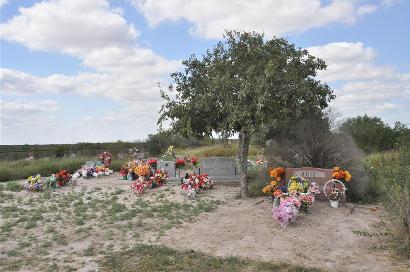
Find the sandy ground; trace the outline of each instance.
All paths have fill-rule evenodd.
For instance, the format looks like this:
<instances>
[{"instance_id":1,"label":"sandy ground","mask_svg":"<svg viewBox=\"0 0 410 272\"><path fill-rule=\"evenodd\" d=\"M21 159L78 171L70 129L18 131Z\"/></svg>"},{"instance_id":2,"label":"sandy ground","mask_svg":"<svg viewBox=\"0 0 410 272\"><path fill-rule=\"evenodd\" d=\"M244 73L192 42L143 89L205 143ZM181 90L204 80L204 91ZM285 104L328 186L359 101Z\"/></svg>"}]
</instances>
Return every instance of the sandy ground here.
<instances>
[{"instance_id":1,"label":"sandy ground","mask_svg":"<svg viewBox=\"0 0 410 272\"><path fill-rule=\"evenodd\" d=\"M153 243L169 229L181 227L181 223L194 220L203 215L202 209L197 216L194 206L200 201L208 203L226 203L225 198L232 198L234 193L227 190L216 190L210 194L203 194L196 200L188 200L181 192L179 184L170 183L165 186L148 191L141 196L133 193L130 187L130 182L121 180L117 173L109 177L78 179L78 185L73 188L69 185L52 191L46 197L46 192L29 192L25 191L15 192L3 191L0 200L0 271L98 271L98 261L113 250L126 250L138 243ZM158 212L152 210L159 205L163 207L168 205L164 213L174 215L172 219L163 218ZM132 213L131 218L127 217L114 218L117 215L123 215L127 213ZM117 207L115 212L106 212ZM33 220L33 216L39 217Z\"/></svg>"},{"instance_id":2,"label":"sandy ground","mask_svg":"<svg viewBox=\"0 0 410 272\"><path fill-rule=\"evenodd\" d=\"M215 213L206 215L198 221L192 224L186 224L184 228L170 230L158 242L177 248L188 248L202 251L219 256L240 256L268 261L275 260L305 265L311 267L319 267L329 271L410 271L410 262L395 259L389 250L380 249L383 242L381 236L356 235L354 231L359 231L369 234L379 232L385 228L385 224L382 220L384 211L378 206L356 206L352 213L352 207L331 208L326 202L317 202L311 210L311 214L307 215L301 214L296 224L289 225L285 230L275 223L271 216L271 203L254 199L245 200L237 199L230 199L228 203L219 207Z\"/></svg>"},{"instance_id":3,"label":"sandy ground","mask_svg":"<svg viewBox=\"0 0 410 272\"><path fill-rule=\"evenodd\" d=\"M394 258L390 250L383 248L385 237L371 234L382 232L386 229L382 207L374 206L357 206L352 212L350 207L331 209L326 202L318 202L313 206L309 215L301 214L297 223L283 229L272 220L271 213L271 204L263 198L237 199L239 187L215 186L214 190L204 192L197 200L187 200L180 192L179 184L170 184L148 192L141 197L132 193L129 187L129 182L123 181L116 175L96 179L80 180L74 189L70 187L60 188L52 193L54 203L68 203L66 197L76 193L73 203L81 197L85 202L98 199L98 206L109 202L115 197L115 201L126 205L131 210L139 205L136 201L140 198L148 203L158 203L165 200L175 203L194 203L201 200L213 200L219 203L216 210L210 213L200 213L195 219L183 220L182 224L174 224L167 228L163 227L171 222L155 216L151 217L138 215L130 220L112 222L100 214L105 211L95 208L84 213L88 217L84 225L79 226L70 221L77 218L73 213L73 208L46 213L34 228L26 228L23 223L16 224L11 231L0 235L0 263L15 261L25 257L26 261L19 271L54 271L66 270L87 271L98 270L98 260L112 250L127 249L140 242L146 243L163 244L176 248L193 249L219 256L241 256L254 259L282 261L313 267L319 267L329 271L410 271L410 263ZM13 194L11 200L0 203L0 208L15 206L29 209L34 202L40 207L46 207L51 200L44 201L42 194L22 191ZM18 249L17 253L9 254L18 247L19 241L31 244L25 248ZM19 222L14 218L4 218L0 217L0 225L10 222ZM59 244L55 238L56 234L65 236L66 244ZM51 226L57 230L53 234L47 233ZM50 245L45 250L43 244ZM136 233L142 234L136 237Z\"/></svg>"}]
</instances>

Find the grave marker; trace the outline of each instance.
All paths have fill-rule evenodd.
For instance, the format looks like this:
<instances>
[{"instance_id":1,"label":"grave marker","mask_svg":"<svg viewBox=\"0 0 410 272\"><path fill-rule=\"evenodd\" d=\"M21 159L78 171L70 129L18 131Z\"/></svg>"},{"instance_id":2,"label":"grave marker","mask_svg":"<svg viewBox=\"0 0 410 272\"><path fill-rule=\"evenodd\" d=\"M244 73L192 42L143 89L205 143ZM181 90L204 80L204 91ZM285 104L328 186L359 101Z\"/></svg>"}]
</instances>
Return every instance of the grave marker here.
<instances>
[{"instance_id":1,"label":"grave marker","mask_svg":"<svg viewBox=\"0 0 410 272\"><path fill-rule=\"evenodd\" d=\"M210 158L205 158L201 159L200 164L200 174L206 173L216 182L227 182L231 183L235 182L235 183L239 182L239 174L237 170L235 159L231 158L223 157L214 157Z\"/></svg>"},{"instance_id":2,"label":"grave marker","mask_svg":"<svg viewBox=\"0 0 410 272\"><path fill-rule=\"evenodd\" d=\"M316 182L316 184L320 186L321 193L318 197L320 198L318 199L326 199L325 195L323 193L323 187L325 183L329 180L333 179L332 174L333 170L331 169L318 168L308 167L303 167L301 168L286 168L285 179L285 184L287 184L290 179L290 177L295 176L299 176L303 177L309 181L312 182Z\"/></svg>"},{"instance_id":3,"label":"grave marker","mask_svg":"<svg viewBox=\"0 0 410 272\"><path fill-rule=\"evenodd\" d=\"M175 161L165 161L159 160L157 163L157 169L164 169L167 173L169 177L169 181L172 182L180 182L181 180L181 178L177 176L177 170L175 166Z\"/></svg>"}]
</instances>

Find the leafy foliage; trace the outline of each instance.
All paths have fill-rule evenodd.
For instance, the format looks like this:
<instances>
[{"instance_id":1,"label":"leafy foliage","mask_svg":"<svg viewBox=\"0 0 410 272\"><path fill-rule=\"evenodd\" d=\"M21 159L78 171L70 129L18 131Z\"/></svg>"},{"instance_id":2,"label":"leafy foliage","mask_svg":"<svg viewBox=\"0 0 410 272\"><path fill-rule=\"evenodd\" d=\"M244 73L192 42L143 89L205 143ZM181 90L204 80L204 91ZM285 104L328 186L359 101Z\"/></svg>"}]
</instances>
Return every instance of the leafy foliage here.
<instances>
[{"instance_id":1,"label":"leafy foliage","mask_svg":"<svg viewBox=\"0 0 410 272\"><path fill-rule=\"evenodd\" d=\"M332 91L328 86L315 79L317 70L322 70L326 68L324 61L309 55L308 51L295 48L293 44L282 38L274 38L270 40L265 40L264 35L254 32L243 32L227 31L224 37L225 41L218 42L214 48L208 51L200 59L193 55L187 60L183 61L184 71L171 74L174 84L169 85L168 92L161 90L161 94L165 102L161 109L159 123L170 119L173 130L183 135L199 137L211 136L215 132L225 137L239 133L240 140L237 154L241 169L241 195L246 196L247 180L245 171L251 134L263 128L269 124L276 126L284 126L292 120L307 112L318 112L327 106L329 101L334 98Z\"/></svg>"},{"instance_id":2,"label":"leafy foliage","mask_svg":"<svg viewBox=\"0 0 410 272\"><path fill-rule=\"evenodd\" d=\"M174 82L168 89L171 96L162 89L162 96L166 101L161 110L160 122L170 118L172 122L172 127L181 134L201 137L217 132L229 135L240 131L244 127L250 130L258 129L265 123L269 123L272 119L279 123L287 123L290 119L307 111L323 109L333 97L332 92L328 86L315 79L316 71L325 69L326 65L323 61L312 56L305 50L296 49L294 45L281 38L274 38L265 42L263 34L243 32L228 31L225 36L225 42L220 42L200 59L194 55L182 62L185 67L184 72L176 72L171 75Z\"/></svg>"},{"instance_id":3,"label":"leafy foliage","mask_svg":"<svg viewBox=\"0 0 410 272\"><path fill-rule=\"evenodd\" d=\"M351 134L356 143L363 151L367 153L384 151L392 149L406 136L410 135L410 130L403 124L399 122L396 122L394 127L392 128L377 117L372 117L365 115L348 119L341 125L341 130Z\"/></svg>"}]
</instances>

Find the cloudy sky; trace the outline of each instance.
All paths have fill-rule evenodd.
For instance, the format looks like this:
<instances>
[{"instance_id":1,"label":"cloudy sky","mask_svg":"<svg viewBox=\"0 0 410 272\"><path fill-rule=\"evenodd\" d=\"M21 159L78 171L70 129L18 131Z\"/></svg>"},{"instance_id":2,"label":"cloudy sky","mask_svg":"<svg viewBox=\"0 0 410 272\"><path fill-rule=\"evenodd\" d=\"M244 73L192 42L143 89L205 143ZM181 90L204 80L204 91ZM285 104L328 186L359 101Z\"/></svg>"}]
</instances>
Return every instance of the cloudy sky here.
<instances>
[{"instance_id":1,"label":"cloudy sky","mask_svg":"<svg viewBox=\"0 0 410 272\"><path fill-rule=\"evenodd\" d=\"M313 55L324 58L329 68L318 76L334 88L337 97L331 105L345 117L367 114L380 117L390 124L399 121L410 124L410 1L402 0L239 0L54 0L46 1L18 0L0 0L1 17L0 22L1 54L0 72L1 112L1 144L18 144L92 142L145 139L148 134L157 132L156 123L161 102L157 83L168 84L170 73L181 68L180 61L194 54L200 55L208 48L212 47L226 29L264 31L267 37L284 36L299 47L308 49Z\"/></svg>"}]
</instances>

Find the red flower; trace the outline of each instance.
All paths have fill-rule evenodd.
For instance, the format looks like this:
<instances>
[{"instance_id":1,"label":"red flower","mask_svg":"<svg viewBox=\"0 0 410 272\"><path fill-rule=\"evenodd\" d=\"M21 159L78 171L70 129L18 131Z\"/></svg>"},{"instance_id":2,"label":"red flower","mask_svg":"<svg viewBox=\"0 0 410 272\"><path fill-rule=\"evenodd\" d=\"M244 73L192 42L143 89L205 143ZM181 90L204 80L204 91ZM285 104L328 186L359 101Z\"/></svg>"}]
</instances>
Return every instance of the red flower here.
<instances>
[{"instance_id":1,"label":"red flower","mask_svg":"<svg viewBox=\"0 0 410 272\"><path fill-rule=\"evenodd\" d=\"M183 168L185 165L185 160L183 159L177 159L176 162L176 167L179 168Z\"/></svg>"},{"instance_id":2,"label":"red flower","mask_svg":"<svg viewBox=\"0 0 410 272\"><path fill-rule=\"evenodd\" d=\"M151 159L149 160L145 163L151 166L153 164L157 164L157 160L155 159Z\"/></svg>"},{"instance_id":3,"label":"red flower","mask_svg":"<svg viewBox=\"0 0 410 272\"><path fill-rule=\"evenodd\" d=\"M199 159L195 157L191 157L190 160L191 163L195 166L199 163L198 160Z\"/></svg>"}]
</instances>

